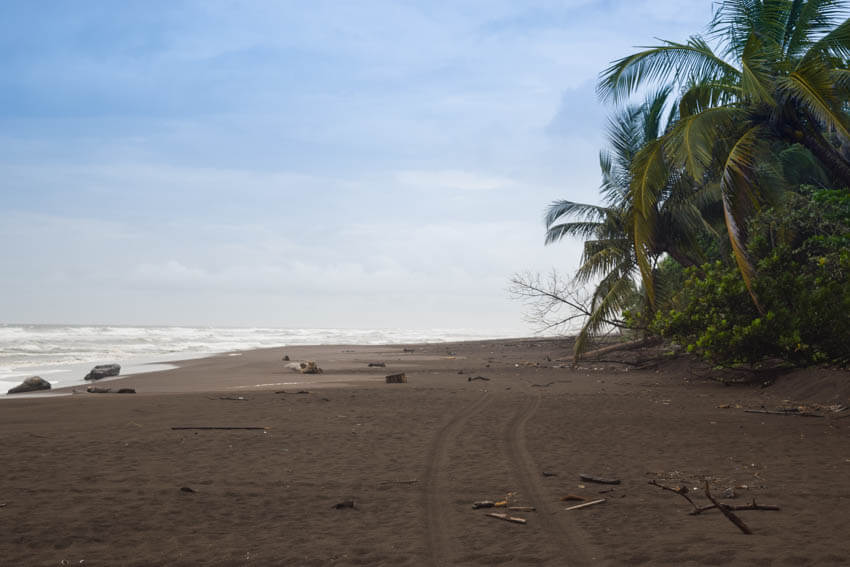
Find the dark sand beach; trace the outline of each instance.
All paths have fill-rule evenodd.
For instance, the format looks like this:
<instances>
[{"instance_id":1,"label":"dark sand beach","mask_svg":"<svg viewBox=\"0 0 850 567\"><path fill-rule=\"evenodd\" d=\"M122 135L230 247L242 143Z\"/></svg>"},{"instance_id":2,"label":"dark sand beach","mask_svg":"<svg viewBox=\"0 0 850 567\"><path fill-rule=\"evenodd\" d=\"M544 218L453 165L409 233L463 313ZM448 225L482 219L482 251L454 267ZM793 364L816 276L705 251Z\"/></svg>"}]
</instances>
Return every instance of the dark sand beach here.
<instances>
[{"instance_id":1,"label":"dark sand beach","mask_svg":"<svg viewBox=\"0 0 850 567\"><path fill-rule=\"evenodd\" d=\"M850 560L850 421L833 404L850 405L847 371L816 369L781 375L772 386L723 386L704 368L681 358L641 367L609 362L587 362L570 369L570 342L542 339L407 346L333 346L266 349L189 361L172 370L98 383L103 387L135 387L136 395L87 394L2 401L0 408L0 564L9 565L555 565L846 565ZM782 510L737 512L754 533L745 536L716 509L689 516L690 504L679 495L648 484L652 480L673 488L685 486L698 506L708 504L701 485L706 477L716 497L731 488L736 494L727 504L772 504ZM524 526L489 517L472 502L503 499L511 492L510 503L537 510L511 513L528 521ZM319 362L323 375L301 375L285 368L282 356ZM745 412L803 405L820 418ZM566 495L607 502L567 512ZM615 486L579 480L581 473L622 480ZM396 372L406 372L406 384L385 384L384 376ZM176 430L172 427L260 427L265 429ZM348 500L356 507L335 507Z\"/></svg>"}]
</instances>

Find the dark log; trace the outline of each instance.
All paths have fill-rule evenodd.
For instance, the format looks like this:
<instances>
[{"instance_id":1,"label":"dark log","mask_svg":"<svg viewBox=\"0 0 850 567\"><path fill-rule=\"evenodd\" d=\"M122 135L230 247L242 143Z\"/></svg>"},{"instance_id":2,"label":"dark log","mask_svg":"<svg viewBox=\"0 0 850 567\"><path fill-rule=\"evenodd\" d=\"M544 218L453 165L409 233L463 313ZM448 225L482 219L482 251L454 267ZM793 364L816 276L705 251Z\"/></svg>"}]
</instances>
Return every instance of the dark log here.
<instances>
[{"instance_id":1,"label":"dark log","mask_svg":"<svg viewBox=\"0 0 850 567\"><path fill-rule=\"evenodd\" d=\"M618 479L607 478L584 474L580 474L579 476L582 481L595 483L602 484L617 485L622 482Z\"/></svg>"}]
</instances>

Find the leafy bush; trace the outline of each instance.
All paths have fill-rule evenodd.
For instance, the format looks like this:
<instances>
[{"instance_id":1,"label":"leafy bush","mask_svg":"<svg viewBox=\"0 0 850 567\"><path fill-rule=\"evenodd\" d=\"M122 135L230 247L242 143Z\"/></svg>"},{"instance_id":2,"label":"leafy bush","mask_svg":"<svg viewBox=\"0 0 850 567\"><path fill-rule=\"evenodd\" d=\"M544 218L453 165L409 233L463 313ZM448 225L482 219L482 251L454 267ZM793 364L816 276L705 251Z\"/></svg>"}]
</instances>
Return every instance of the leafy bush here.
<instances>
[{"instance_id":1,"label":"leafy bush","mask_svg":"<svg viewBox=\"0 0 850 567\"><path fill-rule=\"evenodd\" d=\"M676 341L713 362L721 364L752 363L768 358L778 358L797 364L824 362L850 363L850 196L846 191L805 189L798 194L792 194L783 205L759 212L750 224L748 250L757 267L753 288L762 310L756 308L739 273L732 263L717 262L686 270L686 279L681 290L672 297L668 305L657 312L651 326L651 330Z\"/></svg>"}]
</instances>

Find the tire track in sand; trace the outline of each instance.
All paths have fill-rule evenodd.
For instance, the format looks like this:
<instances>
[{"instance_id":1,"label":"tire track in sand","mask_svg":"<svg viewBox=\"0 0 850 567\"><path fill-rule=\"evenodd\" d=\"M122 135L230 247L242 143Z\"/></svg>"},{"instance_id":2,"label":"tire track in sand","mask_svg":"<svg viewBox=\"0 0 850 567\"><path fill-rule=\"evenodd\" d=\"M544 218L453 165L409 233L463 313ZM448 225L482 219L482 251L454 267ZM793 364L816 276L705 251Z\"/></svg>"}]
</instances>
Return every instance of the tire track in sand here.
<instances>
[{"instance_id":1,"label":"tire track in sand","mask_svg":"<svg viewBox=\"0 0 850 567\"><path fill-rule=\"evenodd\" d=\"M526 444L526 423L540 406L541 394L534 394L511 419L504 431L504 441L509 460L512 465L512 471L518 483L520 492L530 504L536 506L537 512L534 517L549 535L549 541L560 549L559 553L569 566L591 565L591 552L589 544L574 521L564 513L556 503L549 501L545 488L541 480L542 474L528 452Z\"/></svg>"},{"instance_id":2,"label":"tire track in sand","mask_svg":"<svg viewBox=\"0 0 850 567\"><path fill-rule=\"evenodd\" d=\"M427 517L427 538L432 564L436 566L448 565L453 546L447 525L444 499L448 493L447 465L449 449L454 446L455 440L466 422L484 409L492 399L486 390L475 402L458 410L438 431L427 455L427 462L424 476L425 506Z\"/></svg>"}]
</instances>

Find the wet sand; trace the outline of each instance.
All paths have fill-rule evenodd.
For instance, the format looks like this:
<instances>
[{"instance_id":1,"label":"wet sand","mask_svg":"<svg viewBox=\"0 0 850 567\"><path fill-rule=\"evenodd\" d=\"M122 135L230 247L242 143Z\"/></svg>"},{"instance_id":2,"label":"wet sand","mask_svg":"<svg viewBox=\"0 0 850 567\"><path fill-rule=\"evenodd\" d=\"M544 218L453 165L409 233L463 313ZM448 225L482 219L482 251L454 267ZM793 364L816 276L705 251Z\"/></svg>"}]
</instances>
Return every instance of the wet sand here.
<instances>
[{"instance_id":1,"label":"wet sand","mask_svg":"<svg viewBox=\"0 0 850 567\"><path fill-rule=\"evenodd\" d=\"M570 342L546 339L381 347L333 346L266 349L189 361L174 370L99 382L98 387L135 387L136 395L92 394L6 400L0 406L0 564L7 565L197 565L841 565L850 562L850 421L832 405L850 405L847 371L813 369L779 377L773 386L722 386L708 370L681 358L644 366L592 361L570 369ZM736 495L728 504L775 504L781 511L739 511L754 535L744 535L715 509L693 517L686 499L648 484L651 479L671 487L686 486L697 505L706 505L701 486L706 477L717 497L730 487ZM525 525L500 521L472 508L473 501L504 499L509 493L511 504L536 507L536 511L512 513L527 520ZM282 357L317 361L324 374L301 375L285 368ZM771 410L801 404L821 417L748 413L744 410ZM570 494L605 503L567 512L561 498ZM620 479L618 486L580 481L580 473ZM385 374L406 372L407 384L385 384ZM176 430L172 427L259 427L264 429ZM334 507L349 500L356 507Z\"/></svg>"}]
</instances>

